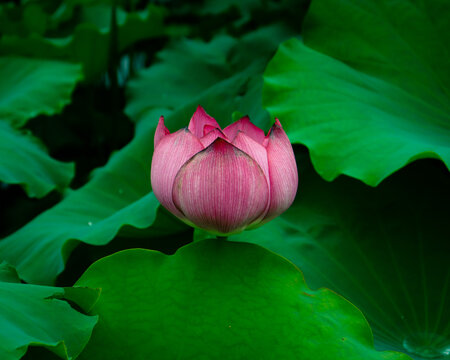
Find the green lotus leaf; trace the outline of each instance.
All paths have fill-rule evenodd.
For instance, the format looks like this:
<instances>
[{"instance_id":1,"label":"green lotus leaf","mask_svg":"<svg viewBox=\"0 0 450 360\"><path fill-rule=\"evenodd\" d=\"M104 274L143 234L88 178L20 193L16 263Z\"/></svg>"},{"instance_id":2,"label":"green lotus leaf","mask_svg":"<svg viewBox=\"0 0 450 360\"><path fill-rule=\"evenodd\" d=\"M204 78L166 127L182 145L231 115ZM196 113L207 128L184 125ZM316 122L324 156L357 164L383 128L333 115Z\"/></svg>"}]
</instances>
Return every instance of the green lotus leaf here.
<instances>
[{"instance_id":1,"label":"green lotus leaf","mask_svg":"<svg viewBox=\"0 0 450 360\"><path fill-rule=\"evenodd\" d=\"M0 167L0 181L7 183L23 185L28 195L32 197L42 197L54 189L62 190L68 186L74 175L74 165L69 163L63 163L53 159L48 155L43 145L30 134L14 129L22 126L31 118L41 114L51 115L61 112L64 106L70 103L72 93L76 85L82 78L82 73L79 65L56 61L47 61L17 57L0 57L0 120L0 157L2 161Z\"/></svg>"},{"instance_id":2,"label":"green lotus leaf","mask_svg":"<svg viewBox=\"0 0 450 360\"><path fill-rule=\"evenodd\" d=\"M97 316L87 316L72 308L64 299L73 300L80 297L86 309L92 308L100 293L96 290L85 288L60 288L32 285L20 283L14 269L3 262L0 267L0 358L6 360L13 360L20 359L25 353L30 345L45 347L63 359L75 359L89 340L93 328L97 322Z\"/></svg>"},{"instance_id":3,"label":"green lotus leaf","mask_svg":"<svg viewBox=\"0 0 450 360\"><path fill-rule=\"evenodd\" d=\"M321 179L313 170L306 157L298 156L300 180L299 193L293 206L284 214L258 229L231 237L230 240L254 242L288 258L303 270L306 280L313 288L326 287L339 293L358 307L367 318L374 332L376 349L406 351L416 359L448 359L450 344L449 320L450 316L450 298L448 290L450 275L448 263L448 241L450 234L448 223L448 201L450 197L448 173L439 161L421 161L411 164L389 178L375 189L349 178L341 178L329 183Z\"/></svg>"},{"instance_id":4,"label":"green lotus leaf","mask_svg":"<svg viewBox=\"0 0 450 360\"><path fill-rule=\"evenodd\" d=\"M0 181L10 184L22 184L29 197L41 197L45 195L55 188L61 191L67 187L72 179L74 174L74 163L63 163L51 158L47 153L41 143L31 135L14 129L8 124L0 121L0 157L2 160L0 164Z\"/></svg>"},{"instance_id":5,"label":"green lotus leaf","mask_svg":"<svg viewBox=\"0 0 450 360\"><path fill-rule=\"evenodd\" d=\"M237 111L249 115L253 121L265 129L269 129L269 117L267 112L263 110L261 102L262 72L280 42L289 37L292 33L282 25L274 24L257 30L237 39L225 35L216 37L208 43L186 39L174 43L156 55L160 62L143 71L128 85L127 90L130 100L127 105L126 112L135 122L143 118L170 113L171 111L184 109L187 117L179 124L184 127L199 103L224 126L230 122L232 112Z\"/></svg>"},{"instance_id":6,"label":"green lotus leaf","mask_svg":"<svg viewBox=\"0 0 450 360\"><path fill-rule=\"evenodd\" d=\"M1 262L3 263L0 263L0 282L20 283L20 279L14 267L5 262Z\"/></svg>"},{"instance_id":7,"label":"green lotus leaf","mask_svg":"<svg viewBox=\"0 0 450 360\"><path fill-rule=\"evenodd\" d=\"M291 263L259 246L243 243L234 243L216 239L203 241L183 247L174 255L168 256L156 251L137 249L123 251L97 261L77 281L76 285L102 288L101 297L89 313L99 315L99 322L94 331L91 340L79 359L90 359L102 357L110 359L122 359L126 357L141 359L156 357L160 359L236 359L344 359L408 359L407 355L391 352L380 353L374 350L371 330L359 310L338 295L326 289L311 291L306 285L300 271Z\"/></svg>"},{"instance_id":8,"label":"green lotus leaf","mask_svg":"<svg viewBox=\"0 0 450 360\"><path fill-rule=\"evenodd\" d=\"M450 93L449 48L443 44L450 42L449 1L435 0L424 3L419 1L347 1L317 0L312 3L304 22L302 35L304 42L294 38L282 44L266 70L263 103L269 112L280 119L292 142L305 144L309 149L313 163L318 173L327 180L332 180L340 174L346 174L374 186L391 174L414 160L422 158L439 158L450 166Z\"/></svg>"},{"instance_id":9,"label":"green lotus leaf","mask_svg":"<svg viewBox=\"0 0 450 360\"><path fill-rule=\"evenodd\" d=\"M61 112L64 107L71 102L71 95L76 85L82 78L81 68L79 65L57 61L41 60L10 56L5 57L0 57L0 77L2 80L0 83L0 121L7 121L15 127L21 127L31 118L41 114L52 115Z\"/></svg>"},{"instance_id":10,"label":"green lotus leaf","mask_svg":"<svg viewBox=\"0 0 450 360\"><path fill-rule=\"evenodd\" d=\"M147 228L154 222L159 204L151 191L149 176L151 155L153 146L150 134L134 138L129 145L113 156L105 167L96 171L91 181L86 185L78 190L70 192L62 201L47 211L42 213L21 229L0 241L0 258L14 265L22 278L28 282L50 284L64 268L64 264L76 243L73 239L94 245L108 244L125 224L138 228Z\"/></svg>"}]
</instances>

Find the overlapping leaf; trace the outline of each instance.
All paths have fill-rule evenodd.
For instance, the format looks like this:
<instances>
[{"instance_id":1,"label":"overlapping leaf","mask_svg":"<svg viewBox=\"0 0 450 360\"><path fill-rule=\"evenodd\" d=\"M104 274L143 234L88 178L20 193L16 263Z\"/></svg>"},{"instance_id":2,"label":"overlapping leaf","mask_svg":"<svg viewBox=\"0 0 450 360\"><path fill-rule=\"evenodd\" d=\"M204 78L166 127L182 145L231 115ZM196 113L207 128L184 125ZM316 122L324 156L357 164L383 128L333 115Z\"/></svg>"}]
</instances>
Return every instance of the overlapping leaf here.
<instances>
[{"instance_id":1,"label":"overlapping leaf","mask_svg":"<svg viewBox=\"0 0 450 360\"><path fill-rule=\"evenodd\" d=\"M226 36L218 36L208 43L194 40L177 41L157 55L161 62L140 73L135 81L130 83L128 90L130 100L126 109L126 113L135 120L148 116L149 111L156 110L160 112L164 109L165 113L175 109L188 108L186 115L190 117L198 104L202 105L211 115L216 117L222 124L229 122L231 112L236 111L250 115L251 119L263 128L268 128L269 120L268 114L261 107L261 91L262 81L261 74L277 46L281 41L291 35L291 31L280 25L272 25L248 34L239 40Z\"/></svg>"},{"instance_id":2,"label":"overlapping leaf","mask_svg":"<svg viewBox=\"0 0 450 360\"><path fill-rule=\"evenodd\" d=\"M258 246L242 243L233 243L221 240L207 240L181 248L175 255L169 256L153 251L136 249L123 251L98 261L89 268L78 281L77 286L102 287L102 295L90 313L99 315L100 319L91 340L79 359L89 359L103 357L110 359L121 359L128 357L139 359L150 358L156 354L161 359L189 358L196 359L233 359L237 358L280 359L376 359L407 360L408 356L391 352L380 353L373 350L372 334L362 314L343 298L326 289L311 291L306 285L300 271L284 259Z\"/></svg>"},{"instance_id":3,"label":"overlapping leaf","mask_svg":"<svg viewBox=\"0 0 450 360\"><path fill-rule=\"evenodd\" d=\"M10 125L0 121L0 181L10 184L18 184L22 185L30 197L41 197L48 193L54 189L62 190L68 186L74 174L74 165L71 163L63 163L51 158L36 138L29 134L23 133L17 130L13 129Z\"/></svg>"},{"instance_id":4,"label":"overlapping leaf","mask_svg":"<svg viewBox=\"0 0 450 360\"><path fill-rule=\"evenodd\" d=\"M77 83L82 77L81 69L79 65L56 61L47 61L14 57L0 57L0 131L0 181L7 183L23 185L28 195L32 197L42 197L55 188L61 190L68 186L74 175L74 164L58 162L49 156L40 142L30 134L15 129L24 125L27 120L40 114L52 115L61 111L63 107L70 102L71 95Z\"/></svg>"},{"instance_id":5,"label":"overlapping leaf","mask_svg":"<svg viewBox=\"0 0 450 360\"><path fill-rule=\"evenodd\" d=\"M307 281L314 288L325 286L340 293L363 311L374 330L376 345L381 349L408 350L415 359L438 358L445 359L448 352L450 308L450 297L448 291L450 272L447 259L450 234L448 223L449 180L444 167L438 162L421 162L408 166L375 189L366 186L354 180L342 178L330 184L315 175L306 157L299 157L300 187L296 202L285 214L260 228L231 237L231 240L252 242L266 247L290 259L303 270Z\"/></svg>"},{"instance_id":6,"label":"overlapping leaf","mask_svg":"<svg viewBox=\"0 0 450 360\"><path fill-rule=\"evenodd\" d=\"M2 80L0 83L0 120L9 122L15 127L21 127L31 118L41 114L52 115L60 112L70 101L73 90L82 77L81 69L79 65L56 61L47 61L30 59L19 57L7 56L9 57L0 57L0 77Z\"/></svg>"},{"instance_id":7,"label":"overlapping leaf","mask_svg":"<svg viewBox=\"0 0 450 360\"><path fill-rule=\"evenodd\" d=\"M342 173L354 177L374 186L401 167L419 158L440 158L450 167L450 95L449 48L444 45L450 41L449 2L438 0L425 3L414 0L397 2L385 1L348 1L314 0L305 19L302 35L304 42L293 39L281 45L278 52L269 65L265 74L264 104L271 114L282 119L291 140L308 146L314 166L322 177L330 181Z\"/></svg>"},{"instance_id":8,"label":"overlapping leaf","mask_svg":"<svg viewBox=\"0 0 450 360\"><path fill-rule=\"evenodd\" d=\"M81 299L79 305L85 306L86 311L92 307L100 293L96 290L85 288L60 288L21 284L12 268L5 264L0 264L0 358L6 360L14 360L19 359L23 356L30 345L46 347L63 359L74 359L82 350L90 338L93 328L97 321L97 317L84 315L71 307L63 298L72 299Z\"/></svg>"}]
</instances>

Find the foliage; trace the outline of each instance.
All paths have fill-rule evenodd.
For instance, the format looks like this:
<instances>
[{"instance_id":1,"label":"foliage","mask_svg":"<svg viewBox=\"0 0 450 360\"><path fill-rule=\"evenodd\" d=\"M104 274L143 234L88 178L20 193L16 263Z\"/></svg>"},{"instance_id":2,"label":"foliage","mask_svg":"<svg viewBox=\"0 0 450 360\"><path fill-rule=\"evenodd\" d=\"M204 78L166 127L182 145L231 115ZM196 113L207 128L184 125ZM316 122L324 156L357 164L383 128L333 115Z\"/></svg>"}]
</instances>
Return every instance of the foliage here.
<instances>
[{"instance_id":1,"label":"foliage","mask_svg":"<svg viewBox=\"0 0 450 360\"><path fill-rule=\"evenodd\" d=\"M294 359L314 357L323 346L329 350L320 356L325 360L343 356L347 359L408 359L404 355L392 353L378 353L372 347L372 335L366 321L359 311L344 299L326 288L315 292L308 289L300 272L288 261L258 246L244 243L233 243L222 240L206 240L185 247L170 257L154 251L137 249L120 252L96 262L85 272L76 285L102 288L103 295L90 312L101 318L90 342L81 358L89 359L107 355L109 359L119 359L129 356L136 358L147 358L153 354L169 359L178 357L220 359L227 358L265 358L267 353L272 358ZM166 346L168 342L177 346Z\"/></svg>"},{"instance_id":2,"label":"foliage","mask_svg":"<svg viewBox=\"0 0 450 360\"><path fill-rule=\"evenodd\" d=\"M64 164L49 157L39 140L28 134L18 131L31 118L41 114L51 115L61 111L64 106L70 102L70 96L76 84L82 77L81 70L79 65L53 61L44 61L10 56L12 57L0 57L0 76L2 80L0 87L0 154L3 160L0 166L0 180L6 183L23 184L29 196L42 197L55 188L61 190L68 186L74 174L74 164Z\"/></svg>"},{"instance_id":3,"label":"foliage","mask_svg":"<svg viewBox=\"0 0 450 360\"><path fill-rule=\"evenodd\" d=\"M299 164L303 180L302 187L295 203L285 214L263 227L246 234L234 236L230 240L257 243L291 260L304 272L307 282L314 288L325 286L339 293L361 309L372 326L377 346L384 349L401 349L405 340L413 340L416 335L424 331L429 332L428 342L442 342L438 335L446 333L450 314L445 292L450 273L446 259L448 246L443 239L450 238L445 200L450 196L447 173L435 163L418 162L392 176L375 189L341 178L331 184L317 177L307 159L300 157ZM414 183L408 180L416 176ZM445 341L440 346L445 347Z\"/></svg>"},{"instance_id":4,"label":"foliage","mask_svg":"<svg viewBox=\"0 0 450 360\"><path fill-rule=\"evenodd\" d=\"M0 357L5 360L21 358L26 351L29 345L46 347L56 354L65 359L71 359L77 357L88 341L93 328L97 321L97 316L87 316L71 308L65 300L83 299L78 304L84 306L87 310L92 307L99 295L98 291L82 287L66 288L67 289L26 284L21 284L14 269L3 262L0 266L0 301L1 305L0 316Z\"/></svg>"},{"instance_id":5,"label":"foliage","mask_svg":"<svg viewBox=\"0 0 450 360\"><path fill-rule=\"evenodd\" d=\"M449 62L450 6L445 0L359 1L304 0L156 2L125 0L25 0L0 3L0 191L0 287L0 357L7 359L141 358L300 359L445 359L449 357L450 287L448 205L450 199L449 154ZM286 213L261 227L223 240L186 226L160 206L151 190L150 177L154 130L161 114L171 132L184 127L199 104L224 127L244 114L268 132L274 117L279 118L294 146L300 182L296 201Z\"/></svg>"},{"instance_id":6,"label":"foliage","mask_svg":"<svg viewBox=\"0 0 450 360\"><path fill-rule=\"evenodd\" d=\"M265 82L264 105L272 114L284 119L293 141L307 145L317 171L327 180L332 180L341 173L352 176L374 186L396 170L417 159L432 157L442 159L450 169L450 156L449 149L450 131L448 119L450 99L450 74L447 64L449 49L441 45L450 42L450 21L443 15L450 12L448 1L438 0L425 4L417 1L393 2L362 2L358 1L338 2L330 0L313 2L306 17L302 34L305 43L292 39L282 45L265 72Z\"/></svg>"}]
</instances>

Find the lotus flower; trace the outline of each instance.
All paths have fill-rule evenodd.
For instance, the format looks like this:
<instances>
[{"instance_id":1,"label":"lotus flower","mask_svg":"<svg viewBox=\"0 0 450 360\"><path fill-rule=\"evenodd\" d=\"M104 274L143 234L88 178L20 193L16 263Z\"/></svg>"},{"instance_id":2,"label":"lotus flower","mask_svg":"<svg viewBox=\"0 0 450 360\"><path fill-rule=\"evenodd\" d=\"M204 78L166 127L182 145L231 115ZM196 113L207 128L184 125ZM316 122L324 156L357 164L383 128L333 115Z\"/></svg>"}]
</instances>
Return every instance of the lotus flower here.
<instances>
[{"instance_id":1,"label":"lotus flower","mask_svg":"<svg viewBox=\"0 0 450 360\"><path fill-rule=\"evenodd\" d=\"M297 190L298 178L296 163L291 144L278 119L270 130L267 136L246 116L222 130L214 118L210 116L199 106L190 121L189 126L171 134L164 124L164 117L160 118L155 134L154 143L154 151L151 169L151 181L154 194L163 206L187 224L221 235L228 235L240 232L247 228L254 228L281 214L292 204Z\"/></svg>"}]
</instances>

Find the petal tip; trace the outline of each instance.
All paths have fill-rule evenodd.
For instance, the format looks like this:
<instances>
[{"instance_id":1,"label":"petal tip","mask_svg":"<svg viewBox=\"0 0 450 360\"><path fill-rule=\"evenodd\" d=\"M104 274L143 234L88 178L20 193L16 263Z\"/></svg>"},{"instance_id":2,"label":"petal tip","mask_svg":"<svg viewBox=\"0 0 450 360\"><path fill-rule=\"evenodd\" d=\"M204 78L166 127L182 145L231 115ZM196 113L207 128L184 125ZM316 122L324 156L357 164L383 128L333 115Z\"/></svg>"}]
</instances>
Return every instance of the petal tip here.
<instances>
[{"instance_id":1,"label":"petal tip","mask_svg":"<svg viewBox=\"0 0 450 360\"><path fill-rule=\"evenodd\" d=\"M164 120L164 116L160 116L157 127L155 132L154 139L154 145L155 149L156 147L165 136L171 134L165 125Z\"/></svg>"},{"instance_id":2,"label":"petal tip","mask_svg":"<svg viewBox=\"0 0 450 360\"><path fill-rule=\"evenodd\" d=\"M208 125L214 127L220 128L220 127L216 120L208 114L206 112L201 105L198 105L196 110L193 115L189 123L189 129L198 139L206 135L205 130L205 126Z\"/></svg>"},{"instance_id":3,"label":"petal tip","mask_svg":"<svg viewBox=\"0 0 450 360\"><path fill-rule=\"evenodd\" d=\"M251 122L250 117L247 115L235 122L226 127L224 130L225 135L233 142L239 130L243 132L257 142L261 144L263 143L265 135L264 136L264 131Z\"/></svg>"},{"instance_id":4,"label":"petal tip","mask_svg":"<svg viewBox=\"0 0 450 360\"><path fill-rule=\"evenodd\" d=\"M156 126L161 127L165 127L164 117L165 116L161 115L158 121L158 125Z\"/></svg>"},{"instance_id":5,"label":"petal tip","mask_svg":"<svg viewBox=\"0 0 450 360\"><path fill-rule=\"evenodd\" d=\"M206 112L203 107L199 104L196 109L194 113L194 117L196 113L206 114Z\"/></svg>"},{"instance_id":6,"label":"petal tip","mask_svg":"<svg viewBox=\"0 0 450 360\"><path fill-rule=\"evenodd\" d=\"M285 134L286 134L278 118L275 118L275 121L273 125L269 131L268 136L268 137L272 138L282 133Z\"/></svg>"}]
</instances>

